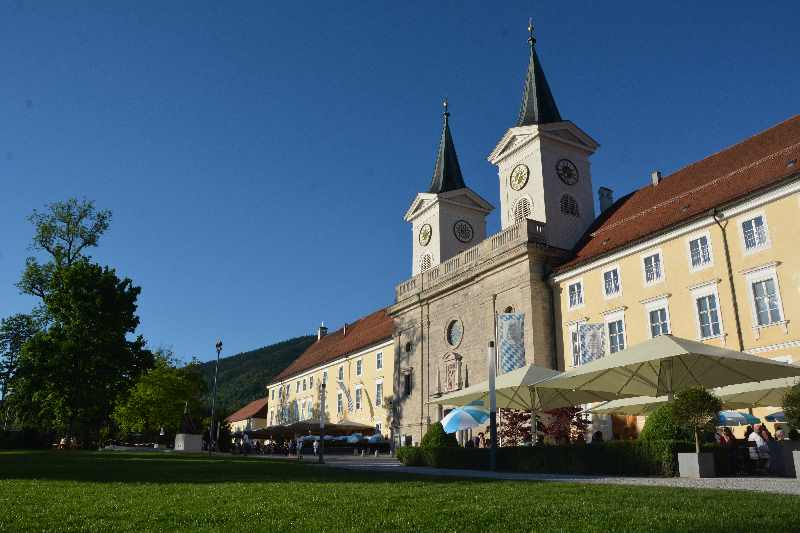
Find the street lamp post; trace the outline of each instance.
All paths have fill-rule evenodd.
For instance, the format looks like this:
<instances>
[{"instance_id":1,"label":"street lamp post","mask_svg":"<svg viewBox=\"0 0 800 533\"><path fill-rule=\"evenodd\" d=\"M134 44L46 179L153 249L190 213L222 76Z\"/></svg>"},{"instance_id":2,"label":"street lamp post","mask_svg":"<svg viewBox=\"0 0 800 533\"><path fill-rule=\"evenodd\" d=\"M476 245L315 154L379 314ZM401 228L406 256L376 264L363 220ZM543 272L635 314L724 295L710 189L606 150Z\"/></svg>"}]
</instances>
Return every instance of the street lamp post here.
<instances>
[{"instance_id":1,"label":"street lamp post","mask_svg":"<svg viewBox=\"0 0 800 533\"><path fill-rule=\"evenodd\" d=\"M324 447L325 425L325 415L326 383L323 381L320 385L320 416L319 420L320 426L320 437L318 455L318 464L324 464Z\"/></svg>"},{"instance_id":2,"label":"street lamp post","mask_svg":"<svg viewBox=\"0 0 800 533\"><path fill-rule=\"evenodd\" d=\"M209 455L211 455L212 449L217 450L218 446L217 440L219 435L219 429L217 426L216 437L214 432L215 428L215 406L217 391L217 384L219 365L219 359L223 344L221 340L218 340L215 346L217 355L214 378L212 402L211 415L211 420L209 436Z\"/></svg>"}]
</instances>

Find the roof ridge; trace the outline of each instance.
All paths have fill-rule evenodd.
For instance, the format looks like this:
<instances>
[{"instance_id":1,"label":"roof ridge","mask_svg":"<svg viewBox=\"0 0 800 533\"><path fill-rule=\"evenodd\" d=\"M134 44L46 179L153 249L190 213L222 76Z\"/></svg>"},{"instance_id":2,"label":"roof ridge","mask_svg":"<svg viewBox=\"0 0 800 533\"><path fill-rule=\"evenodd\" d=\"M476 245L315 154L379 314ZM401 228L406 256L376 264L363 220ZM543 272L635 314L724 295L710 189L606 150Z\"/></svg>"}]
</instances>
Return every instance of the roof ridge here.
<instances>
[{"instance_id":1,"label":"roof ridge","mask_svg":"<svg viewBox=\"0 0 800 533\"><path fill-rule=\"evenodd\" d=\"M779 150L721 176L719 176L692 189L687 190L680 194L671 197L667 200L659 203L637 212L625 218L608 225L600 228L590 235L594 236L598 235L642 216L648 213L661 208L685 197L712 186L752 168L800 146L800 142L787 146ZM733 148L742 143L738 143L717 153ZM694 164L704 161L713 156L710 156ZM670 175L670 177L683 170L682 169ZM688 165L685 169L692 165Z\"/></svg>"}]
</instances>

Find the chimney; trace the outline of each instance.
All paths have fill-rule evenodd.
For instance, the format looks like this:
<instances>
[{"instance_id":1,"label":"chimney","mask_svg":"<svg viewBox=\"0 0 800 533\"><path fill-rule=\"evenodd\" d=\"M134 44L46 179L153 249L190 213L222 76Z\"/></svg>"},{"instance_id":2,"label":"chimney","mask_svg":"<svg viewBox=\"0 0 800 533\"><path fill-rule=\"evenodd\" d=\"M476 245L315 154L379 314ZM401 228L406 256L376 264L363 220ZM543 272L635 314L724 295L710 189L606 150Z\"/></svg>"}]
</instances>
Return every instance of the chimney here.
<instances>
[{"instance_id":1,"label":"chimney","mask_svg":"<svg viewBox=\"0 0 800 533\"><path fill-rule=\"evenodd\" d=\"M661 171L657 170L656 170L652 172L651 173L651 182L653 186L657 186L662 180L662 175Z\"/></svg>"},{"instance_id":2,"label":"chimney","mask_svg":"<svg viewBox=\"0 0 800 533\"><path fill-rule=\"evenodd\" d=\"M614 202L613 197L613 191L606 187L599 187L598 192L600 212L606 211Z\"/></svg>"},{"instance_id":3,"label":"chimney","mask_svg":"<svg viewBox=\"0 0 800 533\"><path fill-rule=\"evenodd\" d=\"M324 326L324 321L319 327L318 329L317 338L318 341L327 334L328 328Z\"/></svg>"},{"instance_id":4,"label":"chimney","mask_svg":"<svg viewBox=\"0 0 800 533\"><path fill-rule=\"evenodd\" d=\"M343 336L346 336L347 330L347 323L345 322L343 326Z\"/></svg>"}]
</instances>

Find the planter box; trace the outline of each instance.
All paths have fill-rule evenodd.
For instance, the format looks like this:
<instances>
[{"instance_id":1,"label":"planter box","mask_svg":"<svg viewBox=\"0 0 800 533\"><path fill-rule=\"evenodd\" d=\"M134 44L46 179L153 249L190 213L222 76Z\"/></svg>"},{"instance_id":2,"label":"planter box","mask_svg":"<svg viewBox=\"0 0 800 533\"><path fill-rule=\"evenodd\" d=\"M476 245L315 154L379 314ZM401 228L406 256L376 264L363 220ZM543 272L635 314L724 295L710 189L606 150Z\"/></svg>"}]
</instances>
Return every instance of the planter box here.
<instances>
[{"instance_id":1,"label":"planter box","mask_svg":"<svg viewBox=\"0 0 800 533\"><path fill-rule=\"evenodd\" d=\"M190 452L202 452L202 436L193 434L176 434L174 449L175 451Z\"/></svg>"},{"instance_id":2,"label":"planter box","mask_svg":"<svg viewBox=\"0 0 800 533\"><path fill-rule=\"evenodd\" d=\"M710 453L678 453L679 473L680 477L689 478L703 478L715 476L714 461L714 456Z\"/></svg>"}]
</instances>

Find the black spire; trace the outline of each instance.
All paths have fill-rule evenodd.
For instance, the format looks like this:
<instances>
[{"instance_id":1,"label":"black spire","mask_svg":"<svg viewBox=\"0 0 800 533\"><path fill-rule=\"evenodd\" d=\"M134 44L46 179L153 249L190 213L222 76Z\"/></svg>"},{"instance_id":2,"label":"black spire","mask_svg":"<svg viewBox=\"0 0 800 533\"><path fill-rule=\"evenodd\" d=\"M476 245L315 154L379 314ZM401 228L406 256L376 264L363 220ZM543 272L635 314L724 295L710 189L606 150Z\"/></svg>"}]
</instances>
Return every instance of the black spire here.
<instances>
[{"instance_id":1,"label":"black spire","mask_svg":"<svg viewBox=\"0 0 800 533\"><path fill-rule=\"evenodd\" d=\"M556 104L546 79L535 49L536 40L533 34L532 19L528 27L529 32L530 60L524 87L523 97L518 120L516 126L522 126L558 122L562 120Z\"/></svg>"},{"instance_id":2,"label":"black spire","mask_svg":"<svg viewBox=\"0 0 800 533\"><path fill-rule=\"evenodd\" d=\"M448 122L449 115L447 99L443 103L444 108L443 119L443 128L437 153L435 167L430 187L428 192L437 194L466 187L462 176Z\"/></svg>"}]
</instances>

